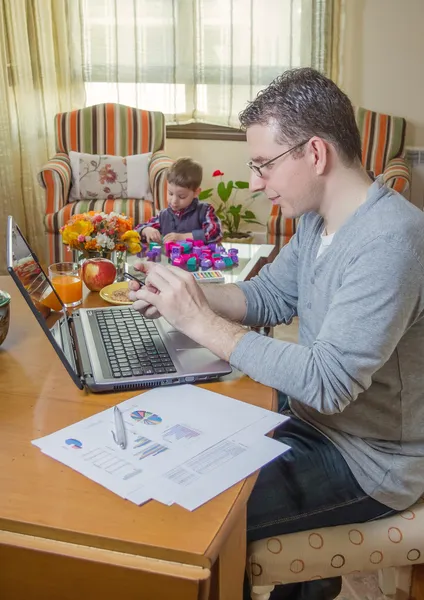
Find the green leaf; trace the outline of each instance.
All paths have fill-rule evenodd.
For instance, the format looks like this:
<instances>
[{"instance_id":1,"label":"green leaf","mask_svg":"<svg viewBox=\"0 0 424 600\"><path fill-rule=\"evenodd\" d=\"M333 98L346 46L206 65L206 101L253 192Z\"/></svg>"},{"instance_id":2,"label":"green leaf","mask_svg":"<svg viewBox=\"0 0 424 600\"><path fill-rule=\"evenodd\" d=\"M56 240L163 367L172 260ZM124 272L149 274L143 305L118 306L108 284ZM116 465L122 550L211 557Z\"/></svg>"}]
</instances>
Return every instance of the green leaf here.
<instances>
[{"instance_id":1,"label":"green leaf","mask_svg":"<svg viewBox=\"0 0 424 600\"><path fill-rule=\"evenodd\" d=\"M235 187L237 187L239 189L245 189L249 188L249 183L245 181L236 181L235 183Z\"/></svg>"},{"instance_id":2,"label":"green leaf","mask_svg":"<svg viewBox=\"0 0 424 600\"><path fill-rule=\"evenodd\" d=\"M199 193L199 197L198 195L199 200L204 200L209 198L212 196L213 188L209 188L209 189L203 190Z\"/></svg>"},{"instance_id":3,"label":"green leaf","mask_svg":"<svg viewBox=\"0 0 424 600\"><path fill-rule=\"evenodd\" d=\"M217 187L217 191L219 196L222 201L222 202L226 203L230 197L234 186L233 181L229 181L226 186L225 183L221 181L218 185Z\"/></svg>"},{"instance_id":4,"label":"green leaf","mask_svg":"<svg viewBox=\"0 0 424 600\"><path fill-rule=\"evenodd\" d=\"M237 205L239 206L231 206L229 207L229 211L234 217L239 216L241 211L242 205Z\"/></svg>"},{"instance_id":5,"label":"green leaf","mask_svg":"<svg viewBox=\"0 0 424 600\"><path fill-rule=\"evenodd\" d=\"M251 211L250 210L246 210L243 216L243 218L253 219L257 219L256 218L255 214Z\"/></svg>"}]
</instances>

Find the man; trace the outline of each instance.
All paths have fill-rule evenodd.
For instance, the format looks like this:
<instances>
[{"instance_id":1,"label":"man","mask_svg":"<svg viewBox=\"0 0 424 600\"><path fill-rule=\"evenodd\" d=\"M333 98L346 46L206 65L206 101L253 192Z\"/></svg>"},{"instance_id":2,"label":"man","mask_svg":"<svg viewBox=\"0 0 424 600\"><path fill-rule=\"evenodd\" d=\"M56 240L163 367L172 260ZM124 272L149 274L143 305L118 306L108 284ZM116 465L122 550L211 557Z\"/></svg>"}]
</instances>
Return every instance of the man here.
<instances>
[{"instance_id":1,"label":"man","mask_svg":"<svg viewBox=\"0 0 424 600\"><path fill-rule=\"evenodd\" d=\"M294 416L274 433L292 449L262 470L248 505L248 541L311 528L378 519L410 506L424 491L424 215L397 193L385 187L379 179L372 183L361 164L361 143L350 101L335 84L311 68L285 72L240 113L251 157L251 190L264 190L272 202L279 205L285 218L302 216L297 232L271 265L267 265L251 282L199 288L187 272L158 265L146 266L148 287L132 292L135 309L152 318L162 314L171 324L254 379L279 390L281 409ZM335 599L341 587L339 578L278 587L273 598ZM243 325L273 325L290 322L295 315L299 316L299 344L287 343L248 331Z\"/></svg>"}]
</instances>

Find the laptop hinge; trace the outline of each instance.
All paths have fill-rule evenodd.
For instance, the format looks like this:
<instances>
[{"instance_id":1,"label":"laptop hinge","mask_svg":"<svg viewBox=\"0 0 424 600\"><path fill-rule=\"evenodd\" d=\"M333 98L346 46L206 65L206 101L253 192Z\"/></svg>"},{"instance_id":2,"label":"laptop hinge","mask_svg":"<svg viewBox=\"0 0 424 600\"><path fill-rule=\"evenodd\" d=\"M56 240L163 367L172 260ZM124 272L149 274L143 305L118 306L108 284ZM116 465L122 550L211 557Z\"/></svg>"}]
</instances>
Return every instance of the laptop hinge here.
<instances>
[{"instance_id":1,"label":"laptop hinge","mask_svg":"<svg viewBox=\"0 0 424 600\"><path fill-rule=\"evenodd\" d=\"M75 311L72 315L68 315L68 324L73 347L73 352L78 364L78 373L82 382L85 384L93 378L92 370L86 346L85 345L85 338L82 331L79 312Z\"/></svg>"},{"instance_id":2,"label":"laptop hinge","mask_svg":"<svg viewBox=\"0 0 424 600\"><path fill-rule=\"evenodd\" d=\"M81 364L76 347L77 343L76 345L74 330L74 321L72 315L67 314L66 319L67 326L66 331L68 332L69 346L72 353L73 359L78 376L81 382L85 385L85 378L82 371Z\"/></svg>"}]
</instances>

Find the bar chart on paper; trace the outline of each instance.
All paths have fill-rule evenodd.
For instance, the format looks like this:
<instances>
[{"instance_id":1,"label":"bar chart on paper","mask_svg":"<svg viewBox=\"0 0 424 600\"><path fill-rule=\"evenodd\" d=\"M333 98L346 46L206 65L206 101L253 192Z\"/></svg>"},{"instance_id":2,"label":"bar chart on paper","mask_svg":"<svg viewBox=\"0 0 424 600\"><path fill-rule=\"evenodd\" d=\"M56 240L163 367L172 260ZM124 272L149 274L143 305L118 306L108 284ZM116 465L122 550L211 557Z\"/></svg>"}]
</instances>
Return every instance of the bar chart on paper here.
<instances>
[{"instance_id":1,"label":"bar chart on paper","mask_svg":"<svg viewBox=\"0 0 424 600\"><path fill-rule=\"evenodd\" d=\"M164 432L163 436L163 440L170 443L183 439L190 439L198 437L202 433L199 431L191 428L181 424L176 424Z\"/></svg>"},{"instance_id":2,"label":"bar chart on paper","mask_svg":"<svg viewBox=\"0 0 424 600\"><path fill-rule=\"evenodd\" d=\"M124 480L127 480L139 474L141 471L137 469L129 462L117 456L115 452L106 448L95 448L90 450L82 455L83 460L102 470L110 475L116 476Z\"/></svg>"}]
</instances>

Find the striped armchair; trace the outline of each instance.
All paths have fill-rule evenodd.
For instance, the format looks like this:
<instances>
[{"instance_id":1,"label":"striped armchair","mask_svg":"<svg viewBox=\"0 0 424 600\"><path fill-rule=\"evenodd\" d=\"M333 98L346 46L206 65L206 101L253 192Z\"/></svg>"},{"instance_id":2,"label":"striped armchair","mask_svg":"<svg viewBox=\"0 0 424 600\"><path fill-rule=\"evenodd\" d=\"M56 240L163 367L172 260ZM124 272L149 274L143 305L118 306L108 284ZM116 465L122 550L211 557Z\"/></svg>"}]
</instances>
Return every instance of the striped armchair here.
<instances>
[{"instance_id":1,"label":"striped armchair","mask_svg":"<svg viewBox=\"0 0 424 600\"><path fill-rule=\"evenodd\" d=\"M411 179L410 168L403 157L406 123L405 119L377 113L358 106L355 110L356 121L360 132L362 143L362 163L366 170L376 176L383 174L384 182L403 195L408 190ZM281 247L288 242L296 230L296 219L284 219L281 213L281 209L277 206L273 206L267 225L268 243L274 244Z\"/></svg>"},{"instance_id":2,"label":"striped armchair","mask_svg":"<svg viewBox=\"0 0 424 600\"><path fill-rule=\"evenodd\" d=\"M164 154L165 130L164 114L158 112L146 111L117 104L101 104L66 113L60 113L55 116L56 142L56 155L43 166L38 175L39 183L46 191L46 208L44 220L47 242L47 256L50 264L63 260L72 260L72 254L61 242L60 227L67 222L72 215L92 210L110 212L115 211L132 217L135 224L145 221L167 205L166 186L166 170L173 161ZM136 199L92 200L69 201L69 195L71 184L71 166L69 155L70 150L92 154L105 154L125 156L149 152L153 152L149 168L149 178L154 202Z\"/></svg>"}]
</instances>

